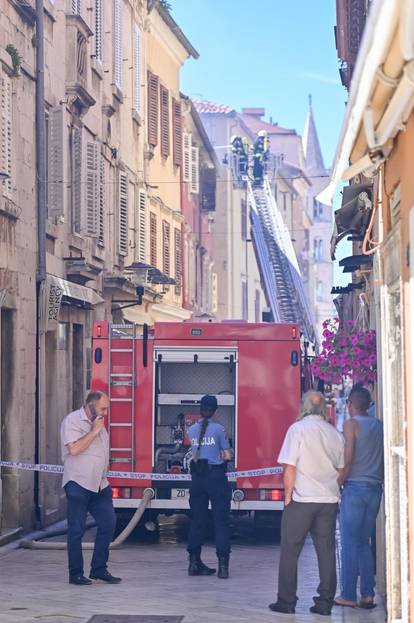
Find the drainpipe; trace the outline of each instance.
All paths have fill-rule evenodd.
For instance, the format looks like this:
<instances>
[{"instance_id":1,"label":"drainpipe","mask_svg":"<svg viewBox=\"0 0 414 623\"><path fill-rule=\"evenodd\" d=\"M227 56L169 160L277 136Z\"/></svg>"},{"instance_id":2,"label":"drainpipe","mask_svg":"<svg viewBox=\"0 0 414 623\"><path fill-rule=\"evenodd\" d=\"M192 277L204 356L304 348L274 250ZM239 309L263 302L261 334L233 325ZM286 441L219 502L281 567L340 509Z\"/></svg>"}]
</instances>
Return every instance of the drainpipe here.
<instances>
[{"instance_id":1,"label":"drainpipe","mask_svg":"<svg viewBox=\"0 0 414 623\"><path fill-rule=\"evenodd\" d=\"M40 463L40 431L41 409L41 382L42 378L41 371L42 360L41 355L41 335L40 318L42 286L46 278L46 251L45 247L46 237L46 164L45 137L44 70L44 5L43 0L36 0L36 162L37 214L37 248L36 297L36 369L35 392L36 396L35 413L35 440L34 459L35 463ZM40 489L39 472L34 472L34 498L36 527L40 527L41 523Z\"/></svg>"}]
</instances>

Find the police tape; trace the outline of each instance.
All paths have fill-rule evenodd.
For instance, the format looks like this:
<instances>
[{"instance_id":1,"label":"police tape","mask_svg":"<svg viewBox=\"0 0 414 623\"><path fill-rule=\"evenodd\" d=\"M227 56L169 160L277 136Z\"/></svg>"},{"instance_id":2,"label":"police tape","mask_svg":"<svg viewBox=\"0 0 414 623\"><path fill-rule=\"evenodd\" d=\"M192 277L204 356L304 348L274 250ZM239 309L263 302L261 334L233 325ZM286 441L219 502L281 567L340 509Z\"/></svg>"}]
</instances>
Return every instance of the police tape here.
<instances>
[{"instance_id":1,"label":"police tape","mask_svg":"<svg viewBox=\"0 0 414 623\"><path fill-rule=\"evenodd\" d=\"M117 478L137 480L174 481L186 481L191 480L191 475L187 474L135 472L111 471L106 472L106 476L113 478ZM0 467L12 468L16 469L49 473L63 473L64 469L62 465L40 464L10 461L4 461L0 460ZM263 468L230 472L227 472L227 477L232 478L259 477L284 473L282 467L269 467Z\"/></svg>"}]
</instances>

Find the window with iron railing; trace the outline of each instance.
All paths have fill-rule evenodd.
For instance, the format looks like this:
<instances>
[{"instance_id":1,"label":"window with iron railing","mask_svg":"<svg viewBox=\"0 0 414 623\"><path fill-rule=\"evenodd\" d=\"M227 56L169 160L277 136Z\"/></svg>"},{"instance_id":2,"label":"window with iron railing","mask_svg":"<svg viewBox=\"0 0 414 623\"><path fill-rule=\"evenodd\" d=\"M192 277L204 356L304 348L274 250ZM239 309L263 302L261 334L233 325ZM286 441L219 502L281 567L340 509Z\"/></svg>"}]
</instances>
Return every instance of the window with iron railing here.
<instances>
[{"instance_id":1,"label":"window with iron railing","mask_svg":"<svg viewBox=\"0 0 414 623\"><path fill-rule=\"evenodd\" d=\"M178 228L174 228L174 236L175 258L175 282L176 280L175 292L178 297L181 294L182 280L182 236L181 232Z\"/></svg>"},{"instance_id":2,"label":"window with iron railing","mask_svg":"<svg viewBox=\"0 0 414 623\"><path fill-rule=\"evenodd\" d=\"M122 92L122 0L114 0L114 78L116 87Z\"/></svg>"},{"instance_id":3,"label":"window with iron railing","mask_svg":"<svg viewBox=\"0 0 414 623\"><path fill-rule=\"evenodd\" d=\"M150 213L150 264L156 268L158 262L157 235L157 217L154 213Z\"/></svg>"},{"instance_id":4,"label":"window with iron railing","mask_svg":"<svg viewBox=\"0 0 414 623\"><path fill-rule=\"evenodd\" d=\"M95 0L95 60L100 63L102 62L103 58L103 39L102 35L103 19L103 0Z\"/></svg>"},{"instance_id":5,"label":"window with iron railing","mask_svg":"<svg viewBox=\"0 0 414 623\"><path fill-rule=\"evenodd\" d=\"M140 115L142 111L142 41L141 30L137 23L134 23L134 110Z\"/></svg>"},{"instance_id":6,"label":"window with iron railing","mask_svg":"<svg viewBox=\"0 0 414 623\"><path fill-rule=\"evenodd\" d=\"M170 225L165 219L162 223L163 248L162 250L163 258L163 271L166 275L170 275Z\"/></svg>"},{"instance_id":7,"label":"window with iron railing","mask_svg":"<svg viewBox=\"0 0 414 623\"><path fill-rule=\"evenodd\" d=\"M0 190L4 196L11 199L12 195L12 174L13 152L12 129L12 82L10 77L1 71L0 76L0 127L1 171L5 173L8 177L0 186Z\"/></svg>"},{"instance_id":8,"label":"window with iron railing","mask_svg":"<svg viewBox=\"0 0 414 623\"><path fill-rule=\"evenodd\" d=\"M126 256L128 252L128 182L128 178L126 174L120 171L119 176L119 205L118 203L119 211L118 234L118 251L119 255Z\"/></svg>"}]
</instances>

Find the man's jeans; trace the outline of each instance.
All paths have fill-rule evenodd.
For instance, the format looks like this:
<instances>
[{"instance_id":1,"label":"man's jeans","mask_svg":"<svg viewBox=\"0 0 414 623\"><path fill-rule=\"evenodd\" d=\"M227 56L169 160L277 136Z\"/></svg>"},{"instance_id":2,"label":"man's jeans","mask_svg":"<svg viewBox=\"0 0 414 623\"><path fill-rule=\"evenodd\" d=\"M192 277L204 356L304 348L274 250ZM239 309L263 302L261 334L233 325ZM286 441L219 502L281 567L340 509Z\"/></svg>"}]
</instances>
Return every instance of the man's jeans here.
<instances>
[{"instance_id":1,"label":"man's jeans","mask_svg":"<svg viewBox=\"0 0 414 623\"><path fill-rule=\"evenodd\" d=\"M87 513L89 512L96 522L98 527L91 565L91 573L98 575L106 570L109 553L109 547L115 530L116 518L112 501L112 491L110 486L96 493L88 490L73 481L69 481L65 486L67 501L67 513L68 529L67 540L69 571L70 577L84 574L82 547L82 540L85 530Z\"/></svg>"},{"instance_id":2,"label":"man's jeans","mask_svg":"<svg viewBox=\"0 0 414 623\"><path fill-rule=\"evenodd\" d=\"M362 598L374 597L375 577L375 571L370 539L375 528L376 520L382 497L382 485L365 482L349 481L345 483L340 506L340 521L342 548L342 590L341 597L347 600L357 601L357 584L358 574L360 574L360 593Z\"/></svg>"},{"instance_id":3,"label":"man's jeans","mask_svg":"<svg viewBox=\"0 0 414 623\"><path fill-rule=\"evenodd\" d=\"M297 599L297 574L298 560L306 538L310 532L317 554L320 581L317 591L320 595L315 600L320 604L330 608L334 599L337 581L336 574L335 541L335 532L338 507L337 503L303 503L292 501L284 508L282 517L281 546L280 555L278 585L278 601L285 605L295 606Z\"/></svg>"}]
</instances>

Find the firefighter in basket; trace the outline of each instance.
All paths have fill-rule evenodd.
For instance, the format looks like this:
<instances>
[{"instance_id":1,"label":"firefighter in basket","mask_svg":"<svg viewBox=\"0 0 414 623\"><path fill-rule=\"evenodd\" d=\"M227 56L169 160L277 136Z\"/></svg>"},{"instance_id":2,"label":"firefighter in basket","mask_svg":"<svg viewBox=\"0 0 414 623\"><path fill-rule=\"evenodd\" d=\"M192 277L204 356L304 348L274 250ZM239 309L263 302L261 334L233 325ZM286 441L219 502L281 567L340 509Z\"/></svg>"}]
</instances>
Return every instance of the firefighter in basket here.
<instances>
[{"instance_id":1,"label":"firefighter in basket","mask_svg":"<svg viewBox=\"0 0 414 623\"><path fill-rule=\"evenodd\" d=\"M231 148L234 173L236 177L241 178L247 174L248 162L248 144L247 139L243 138L239 136L231 136Z\"/></svg>"},{"instance_id":2,"label":"firefighter in basket","mask_svg":"<svg viewBox=\"0 0 414 623\"><path fill-rule=\"evenodd\" d=\"M255 185L261 185L263 181L265 163L267 162L269 155L270 142L268 138L266 130L260 130L254 143L253 148L253 176Z\"/></svg>"},{"instance_id":3,"label":"firefighter in basket","mask_svg":"<svg viewBox=\"0 0 414 623\"><path fill-rule=\"evenodd\" d=\"M201 560L201 550L205 535L205 528L207 521L209 501L211 505L214 523L216 550L218 561L218 577L224 579L229 577L229 564L230 546L229 523L231 493L226 474L227 461L231 460L231 453L230 446L223 426L211 420L217 409L217 400L215 396L205 395L200 402L201 420L189 428L188 434L191 444L193 458L190 465L192 480L190 486L190 506L192 515L187 550L189 554L189 563L188 572L189 576L210 575L215 574L215 569L208 568Z\"/></svg>"}]
</instances>

